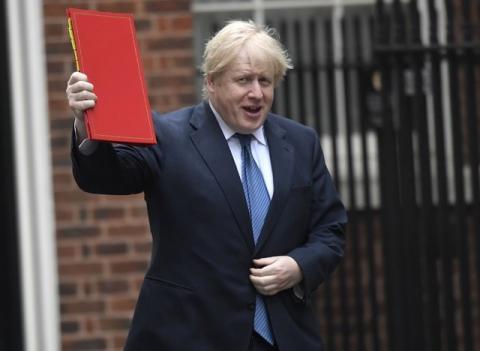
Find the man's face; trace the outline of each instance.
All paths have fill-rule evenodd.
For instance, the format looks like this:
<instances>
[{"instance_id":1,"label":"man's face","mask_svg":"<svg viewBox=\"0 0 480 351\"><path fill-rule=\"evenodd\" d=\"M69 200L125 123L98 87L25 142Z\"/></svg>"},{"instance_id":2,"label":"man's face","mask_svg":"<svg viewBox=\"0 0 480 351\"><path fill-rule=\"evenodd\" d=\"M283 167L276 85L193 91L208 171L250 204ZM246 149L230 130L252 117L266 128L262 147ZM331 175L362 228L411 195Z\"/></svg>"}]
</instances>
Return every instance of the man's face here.
<instances>
[{"instance_id":1,"label":"man's face","mask_svg":"<svg viewBox=\"0 0 480 351\"><path fill-rule=\"evenodd\" d=\"M253 132L257 129L262 126L272 105L274 94L273 69L266 63L259 60L255 60L253 55L249 55L246 50L242 50L235 61L230 64L225 71L215 78L207 77L207 87L210 99L213 105L229 127L236 132L244 134L248 134Z\"/></svg>"}]
</instances>

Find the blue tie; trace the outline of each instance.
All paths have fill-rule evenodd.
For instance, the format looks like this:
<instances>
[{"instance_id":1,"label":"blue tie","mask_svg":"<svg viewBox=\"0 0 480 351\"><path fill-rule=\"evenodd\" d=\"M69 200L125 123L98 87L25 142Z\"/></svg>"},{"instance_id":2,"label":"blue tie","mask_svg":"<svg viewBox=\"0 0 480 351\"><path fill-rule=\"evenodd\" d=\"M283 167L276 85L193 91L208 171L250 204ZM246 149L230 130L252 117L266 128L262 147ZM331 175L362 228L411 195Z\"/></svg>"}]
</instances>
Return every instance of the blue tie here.
<instances>
[{"instance_id":1,"label":"blue tie","mask_svg":"<svg viewBox=\"0 0 480 351\"><path fill-rule=\"evenodd\" d=\"M240 142L242 149L242 183L245 196L250 215L254 240L256 244L260 235L269 206L270 202L270 198L261 172L254 160L250 146L252 135L236 134ZM274 340L269 321L265 303L261 295L257 293L254 321L254 330L268 342L273 345Z\"/></svg>"}]
</instances>

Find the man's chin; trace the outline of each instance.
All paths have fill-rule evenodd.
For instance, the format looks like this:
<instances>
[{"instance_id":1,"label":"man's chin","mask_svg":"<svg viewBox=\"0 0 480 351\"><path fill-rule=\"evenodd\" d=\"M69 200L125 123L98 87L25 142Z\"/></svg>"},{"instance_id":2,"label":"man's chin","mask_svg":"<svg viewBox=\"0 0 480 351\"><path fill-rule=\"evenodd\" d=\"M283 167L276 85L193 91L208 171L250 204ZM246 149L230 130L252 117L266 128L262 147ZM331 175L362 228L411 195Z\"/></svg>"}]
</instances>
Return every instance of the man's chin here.
<instances>
[{"instance_id":1,"label":"man's chin","mask_svg":"<svg viewBox=\"0 0 480 351\"><path fill-rule=\"evenodd\" d=\"M253 133L261 127L263 123L250 123L240 126L238 132L242 134L251 134Z\"/></svg>"}]
</instances>

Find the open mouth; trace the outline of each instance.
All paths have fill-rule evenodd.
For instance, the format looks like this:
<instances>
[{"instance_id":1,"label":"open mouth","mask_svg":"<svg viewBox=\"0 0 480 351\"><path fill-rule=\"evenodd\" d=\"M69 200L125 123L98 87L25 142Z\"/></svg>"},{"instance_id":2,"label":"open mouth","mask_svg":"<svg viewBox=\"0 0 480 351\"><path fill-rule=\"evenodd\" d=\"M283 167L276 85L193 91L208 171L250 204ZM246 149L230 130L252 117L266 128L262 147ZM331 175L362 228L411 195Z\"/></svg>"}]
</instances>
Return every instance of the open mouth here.
<instances>
[{"instance_id":1,"label":"open mouth","mask_svg":"<svg viewBox=\"0 0 480 351\"><path fill-rule=\"evenodd\" d=\"M261 108L260 106L256 107L248 106L244 107L243 106L244 110L245 110L249 113L250 113L254 114L260 112Z\"/></svg>"}]
</instances>

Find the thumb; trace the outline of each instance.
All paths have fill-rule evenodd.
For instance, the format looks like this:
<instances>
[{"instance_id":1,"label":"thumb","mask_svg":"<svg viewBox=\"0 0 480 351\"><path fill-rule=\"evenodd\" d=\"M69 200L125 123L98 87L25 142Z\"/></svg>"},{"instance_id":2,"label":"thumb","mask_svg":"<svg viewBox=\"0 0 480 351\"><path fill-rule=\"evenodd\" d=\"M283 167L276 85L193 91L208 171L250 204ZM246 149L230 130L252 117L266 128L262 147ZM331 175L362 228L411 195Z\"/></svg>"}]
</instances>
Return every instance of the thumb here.
<instances>
[{"instance_id":1,"label":"thumb","mask_svg":"<svg viewBox=\"0 0 480 351\"><path fill-rule=\"evenodd\" d=\"M256 259L253 260L254 265L258 267L261 267L269 265L275 262L278 258L278 256L271 256L273 257L268 257Z\"/></svg>"}]
</instances>

